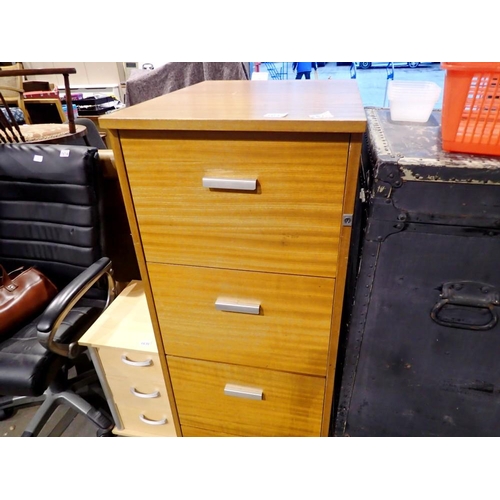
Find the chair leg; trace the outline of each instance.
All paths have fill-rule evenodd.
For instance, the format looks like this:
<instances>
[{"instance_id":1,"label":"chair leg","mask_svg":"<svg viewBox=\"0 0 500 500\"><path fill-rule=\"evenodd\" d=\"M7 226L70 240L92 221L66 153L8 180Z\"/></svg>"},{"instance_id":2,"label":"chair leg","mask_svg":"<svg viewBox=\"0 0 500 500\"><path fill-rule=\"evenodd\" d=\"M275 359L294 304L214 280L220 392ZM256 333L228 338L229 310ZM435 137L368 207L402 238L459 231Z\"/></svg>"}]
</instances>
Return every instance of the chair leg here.
<instances>
[{"instance_id":1,"label":"chair leg","mask_svg":"<svg viewBox=\"0 0 500 500\"><path fill-rule=\"evenodd\" d=\"M55 410L58 403L56 397L48 390L45 394L45 399L42 404L33 417L27 426L22 434L22 437L34 437L38 435L48 420Z\"/></svg>"},{"instance_id":2,"label":"chair leg","mask_svg":"<svg viewBox=\"0 0 500 500\"><path fill-rule=\"evenodd\" d=\"M40 407L22 434L22 437L33 437L38 436L41 431L58 405L65 405L70 407L90 420L98 429L105 430L111 430L115 424L109 418L100 411L96 409L84 399L72 391L67 390L54 392L49 388L45 394L45 400Z\"/></svg>"},{"instance_id":3,"label":"chair leg","mask_svg":"<svg viewBox=\"0 0 500 500\"><path fill-rule=\"evenodd\" d=\"M66 404L85 416L90 420L98 427L105 430L110 429L115 425L104 413L96 409L84 399L72 391L65 391L57 395L60 404Z\"/></svg>"}]
</instances>

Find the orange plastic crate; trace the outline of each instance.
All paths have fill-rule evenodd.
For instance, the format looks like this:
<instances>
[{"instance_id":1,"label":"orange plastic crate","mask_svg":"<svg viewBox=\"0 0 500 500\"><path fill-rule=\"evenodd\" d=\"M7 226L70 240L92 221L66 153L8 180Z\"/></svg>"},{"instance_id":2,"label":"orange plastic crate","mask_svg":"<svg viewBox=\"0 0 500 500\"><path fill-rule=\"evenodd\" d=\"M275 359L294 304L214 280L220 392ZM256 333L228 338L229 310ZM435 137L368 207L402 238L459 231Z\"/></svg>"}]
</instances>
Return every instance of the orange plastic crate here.
<instances>
[{"instance_id":1,"label":"orange plastic crate","mask_svg":"<svg viewBox=\"0 0 500 500\"><path fill-rule=\"evenodd\" d=\"M446 71L444 86L442 114L442 149L446 151L490 155L500 155L500 62L473 62L461 63L449 62L440 64Z\"/></svg>"}]
</instances>

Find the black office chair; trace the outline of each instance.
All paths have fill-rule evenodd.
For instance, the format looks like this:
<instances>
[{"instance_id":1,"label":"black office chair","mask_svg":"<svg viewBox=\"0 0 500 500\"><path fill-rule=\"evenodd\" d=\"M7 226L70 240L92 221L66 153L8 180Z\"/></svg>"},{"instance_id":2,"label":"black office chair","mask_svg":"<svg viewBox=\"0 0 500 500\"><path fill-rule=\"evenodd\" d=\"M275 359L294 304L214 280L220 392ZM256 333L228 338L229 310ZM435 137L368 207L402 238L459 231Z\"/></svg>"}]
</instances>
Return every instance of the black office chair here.
<instances>
[{"instance_id":1,"label":"black office chair","mask_svg":"<svg viewBox=\"0 0 500 500\"><path fill-rule=\"evenodd\" d=\"M76 124L85 126L87 130L85 137L81 137L74 139L70 139L65 142L66 144L81 145L89 145L97 148L101 150L108 149L104 141L101 137L98 129L94 122L88 118L82 117L78 117L74 120Z\"/></svg>"},{"instance_id":2,"label":"black office chair","mask_svg":"<svg viewBox=\"0 0 500 500\"><path fill-rule=\"evenodd\" d=\"M105 406L101 408L92 406L80 393L88 392L91 380L97 380L94 370L87 371L91 364L84 348L78 345L78 340L113 300L115 292L110 259L104 256L104 245L101 218L101 176L96 148L77 146L23 143L0 145L0 263L9 271L22 266L36 266L58 287L59 293L40 316L27 322L22 328L6 337L0 337L0 420L8 418L18 406L43 402L22 435L37 436L58 405L65 403L94 422L98 436L110 435L113 424Z\"/></svg>"}]
</instances>

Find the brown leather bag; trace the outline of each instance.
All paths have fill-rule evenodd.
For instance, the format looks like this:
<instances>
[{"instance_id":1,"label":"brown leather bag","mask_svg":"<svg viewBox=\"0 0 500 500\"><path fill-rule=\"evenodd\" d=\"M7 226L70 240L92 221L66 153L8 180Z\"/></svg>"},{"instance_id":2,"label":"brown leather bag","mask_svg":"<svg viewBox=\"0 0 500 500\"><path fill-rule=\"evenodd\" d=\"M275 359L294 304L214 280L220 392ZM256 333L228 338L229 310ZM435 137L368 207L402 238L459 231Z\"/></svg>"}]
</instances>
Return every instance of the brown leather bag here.
<instances>
[{"instance_id":1,"label":"brown leather bag","mask_svg":"<svg viewBox=\"0 0 500 500\"><path fill-rule=\"evenodd\" d=\"M24 270L20 268L8 273L1 264L0 271L2 276L2 280L0 288L0 337L11 332L16 328L27 322L37 315L41 313L57 293L57 288L50 280L34 267Z\"/></svg>"}]
</instances>

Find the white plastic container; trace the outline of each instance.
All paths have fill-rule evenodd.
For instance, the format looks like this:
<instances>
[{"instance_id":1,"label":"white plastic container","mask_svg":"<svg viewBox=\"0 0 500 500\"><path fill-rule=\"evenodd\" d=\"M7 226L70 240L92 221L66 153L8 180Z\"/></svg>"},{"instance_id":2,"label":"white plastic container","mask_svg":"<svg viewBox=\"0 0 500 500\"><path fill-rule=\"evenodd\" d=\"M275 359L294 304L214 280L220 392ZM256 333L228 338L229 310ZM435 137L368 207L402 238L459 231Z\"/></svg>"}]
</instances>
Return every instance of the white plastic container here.
<instances>
[{"instance_id":1,"label":"white plastic container","mask_svg":"<svg viewBox=\"0 0 500 500\"><path fill-rule=\"evenodd\" d=\"M396 121L418 122L420 123L428 121L434 107L440 96L441 88L433 82L425 81L396 81L390 80L388 87L388 95L391 118L391 120Z\"/></svg>"}]
</instances>

